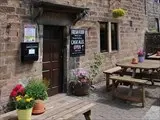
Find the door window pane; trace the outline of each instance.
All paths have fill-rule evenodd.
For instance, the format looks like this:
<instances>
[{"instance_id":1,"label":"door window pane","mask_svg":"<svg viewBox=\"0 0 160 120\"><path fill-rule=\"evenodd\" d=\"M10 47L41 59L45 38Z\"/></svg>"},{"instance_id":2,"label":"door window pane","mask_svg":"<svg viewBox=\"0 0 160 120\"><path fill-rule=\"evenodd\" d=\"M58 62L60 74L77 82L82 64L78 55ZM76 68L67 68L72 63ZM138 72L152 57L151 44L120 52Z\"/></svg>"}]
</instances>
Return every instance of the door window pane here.
<instances>
[{"instance_id":1,"label":"door window pane","mask_svg":"<svg viewBox=\"0 0 160 120\"><path fill-rule=\"evenodd\" d=\"M155 27L157 32L160 32L159 29L160 25L159 27L159 19L157 18L155 18Z\"/></svg>"},{"instance_id":2,"label":"door window pane","mask_svg":"<svg viewBox=\"0 0 160 120\"><path fill-rule=\"evenodd\" d=\"M101 52L108 52L108 24L106 23L100 23L100 48Z\"/></svg>"},{"instance_id":3,"label":"door window pane","mask_svg":"<svg viewBox=\"0 0 160 120\"><path fill-rule=\"evenodd\" d=\"M114 50L118 50L118 24L116 23L111 23L111 42L113 52Z\"/></svg>"}]
</instances>

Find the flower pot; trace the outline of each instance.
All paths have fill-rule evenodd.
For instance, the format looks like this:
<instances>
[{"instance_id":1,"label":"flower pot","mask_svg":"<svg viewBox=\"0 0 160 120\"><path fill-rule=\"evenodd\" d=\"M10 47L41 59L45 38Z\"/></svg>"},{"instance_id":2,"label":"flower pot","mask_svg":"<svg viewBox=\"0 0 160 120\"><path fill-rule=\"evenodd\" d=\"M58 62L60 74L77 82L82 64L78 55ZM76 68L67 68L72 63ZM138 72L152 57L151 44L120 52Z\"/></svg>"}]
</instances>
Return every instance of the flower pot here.
<instances>
[{"instance_id":1,"label":"flower pot","mask_svg":"<svg viewBox=\"0 0 160 120\"><path fill-rule=\"evenodd\" d=\"M138 62L139 61L135 58L133 58L131 63L133 64L137 64Z\"/></svg>"},{"instance_id":2,"label":"flower pot","mask_svg":"<svg viewBox=\"0 0 160 120\"><path fill-rule=\"evenodd\" d=\"M23 110L17 109L18 120L31 120L32 110L32 108Z\"/></svg>"},{"instance_id":3,"label":"flower pot","mask_svg":"<svg viewBox=\"0 0 160 120\"><path fill-rule=\"evenodd\" d=\"M37 115L41 114L45 112L45 108L44 101L42 100L37 100L36 99L35 104L33 107L32 113L33 115Z\"/></svg>"},{"instance_id":4,"label":"flower pot","mask_svg":"<svg viewBox=\"0 0 160 120\"><path fill-rule=\"evenodd\" d=\"M88 83L80 83L82 84L77 84L74 86L74 90L73 94L77 96L82 96L90 94L89 93L89 89L90 87Z\"/></svg>"},{"instance_id":5,"label":"flower pot","mask_svg":"<svg viewBox=\"0 0 160 120\"><path fill-rule=\"evenodd\" d=\"M141 62L139 63L144 62L145 57L143 56L138 56L138 61Z\"/></svg>"}]
</instances>

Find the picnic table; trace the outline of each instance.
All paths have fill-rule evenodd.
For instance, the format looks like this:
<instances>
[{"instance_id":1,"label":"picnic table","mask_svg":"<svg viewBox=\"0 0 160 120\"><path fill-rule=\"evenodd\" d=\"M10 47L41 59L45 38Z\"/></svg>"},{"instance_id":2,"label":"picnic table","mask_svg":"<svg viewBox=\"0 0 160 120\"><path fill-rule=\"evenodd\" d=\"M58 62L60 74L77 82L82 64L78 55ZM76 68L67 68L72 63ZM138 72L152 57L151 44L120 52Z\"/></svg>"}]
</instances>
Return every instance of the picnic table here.
<instances>
[{"instance_id":1,"label":"picnic table","mask_svg":"<svg viewBox=\"0 0 160 120\"><path fill-rule=\"evenodd\" d=\"M90 116L91 112L91 108L96 104L87 101L81 100L77 98L69 96L68 96L65 94L58 94L56 95L51 97L47 100L45 104L46 108L46 109L45 113L38 115L32 115L32 120L64 120L73 119L71 118L75 117L80 114L83 114L86 120L91 120ZM16 110L14 111L3 114L0 116L0 120L18 120Z\"/></svg>"},{"instance_id":2,"label":"picnic table","mask_svg":"<svg viewBox=\"0 0 160 120\"><path fill-rule=\"evenodd\" d=\"M148 72L150 76L150 80L152 83L153 86L154 84L154 82L152 78L152 74L155 72L158 72L160 69L160 61L156 60L144 60L144 62L136 64L132 64L131 61L126 61L118 63L116 65L121 67L122 69L123 67L123 72L122 73L126 72L127 69L130 68L133 70L132 75L132 77L135 77L136 73L136 70L139 69L141 74L143 70L144 71L147 71Z\"/></svg>"},{"instance_id":3,"label":"picnic table","mask_svg":"<svg viewBox=\"0 0 160 120\"><path fill-rule=\"evenodd\" d=\"M160 60L160 56L158 56L155 54L147 56L147 59Z\"/></svg>"}]
</instances>

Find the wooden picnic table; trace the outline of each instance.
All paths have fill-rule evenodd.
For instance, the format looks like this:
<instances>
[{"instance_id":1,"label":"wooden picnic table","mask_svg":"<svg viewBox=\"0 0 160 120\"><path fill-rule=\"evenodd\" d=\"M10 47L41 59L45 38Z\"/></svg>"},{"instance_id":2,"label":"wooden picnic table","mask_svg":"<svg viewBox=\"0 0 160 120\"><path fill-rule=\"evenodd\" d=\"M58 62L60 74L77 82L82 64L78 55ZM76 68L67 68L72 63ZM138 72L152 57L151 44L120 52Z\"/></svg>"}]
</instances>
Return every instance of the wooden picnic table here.
<instances>
[{"instance_id":1,"label":"wooden picnic table","mask_svg":"<svg viewBox=\"0 0 160 120\"><path fill-rule=\"evenodd\" d=\"M158 56L155 54L151 55L146 58L149 59L160 60L160 56Z\"/></svg>"},{"instance_id":2,"label":"wooden picnic table","mask_svg":"<svg viewBox=\"0 0 160 120\"><path fill-rule=\"evenodd\" d=\"M157 73L160 69L160 61L158 60L144 60L144 62L136 64L132 64L131 61L126 61L118 63L115 65L122 67L123 68L123 72L126 72L127 69L130 68L133 70L132 75L132 77L135 77L136 71L138 69L139 69L141 74L142 71L147 71L148 72L150 76L150 80L152 83L153 86L154 82L152 78L152 73L156 71Z\"/></svg>"},{"instance_id":3,"label":"wooden picnic table","mask_svg":"<svg viewBox=\"0 0 160 120\"><path fill-rule=\"evenodd\" d=\"M58 94L56 95L51 97L46 101L45 106L46 106L46 110L43 114L37 115L32 115L32 120L64 120L73 119L71 118L78 116L76 115L83 114L85 116L86 120L91 120L90 116L91 112L91 108L96 104L87 101L81 100L75 97L68 96L65 94ZM3 114L0 116L0 120L18 120L16 111L12 111L5 114Z\"/></svg>"}]
</instances>

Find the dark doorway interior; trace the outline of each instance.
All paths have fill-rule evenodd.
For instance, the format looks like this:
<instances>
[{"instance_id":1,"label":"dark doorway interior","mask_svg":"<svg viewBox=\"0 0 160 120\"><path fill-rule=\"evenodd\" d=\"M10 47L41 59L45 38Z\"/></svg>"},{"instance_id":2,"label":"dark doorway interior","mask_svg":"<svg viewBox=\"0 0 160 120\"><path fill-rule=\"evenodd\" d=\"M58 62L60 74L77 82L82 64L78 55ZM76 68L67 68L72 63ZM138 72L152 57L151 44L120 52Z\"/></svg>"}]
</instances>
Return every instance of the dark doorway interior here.
<instances>
[{"instance_id":1,"label":"dark doorway interior","mask_svg":"<svg viewBox=\"0 0 160 120\"><path fill-rule=\"evenodd\" d=\"M50 26L44 25L43 34L43 78L49 80L49 87L48 92L49 96L50 96L54 95L63 91L63 56L62 52L63 46L63 27L59 26Z\"/></svg>"}]
</instances>

